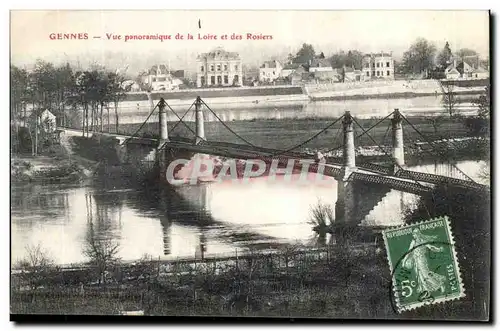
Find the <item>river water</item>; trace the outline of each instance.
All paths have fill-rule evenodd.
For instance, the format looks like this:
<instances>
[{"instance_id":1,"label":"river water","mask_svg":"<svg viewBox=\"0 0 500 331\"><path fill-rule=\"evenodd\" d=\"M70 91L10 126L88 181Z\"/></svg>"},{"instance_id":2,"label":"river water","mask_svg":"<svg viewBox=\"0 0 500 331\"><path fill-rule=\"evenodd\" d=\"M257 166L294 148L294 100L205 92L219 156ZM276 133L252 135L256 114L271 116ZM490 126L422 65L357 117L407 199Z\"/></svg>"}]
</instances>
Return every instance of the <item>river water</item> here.
<instances>
[{"instance_id":1,"label":"river water","mask_svg":"<svg viewBox=\"0 0 500 331\"><path fill-rule=\"evenodd\" d=\"M397 108L406 116L426 116L444 112L441 95L409 98L366 99L356 100L304 101L297 101L292 104L286 101L272 100L256 103L249 102L245 103L217 104L207 102L209 107L224 121L262 119L304 118L309 117L337 118L343 115L345 111L350 111L357 118L384 117ZM141 123L147 118L150 111L149 105L140 104L135 105L131 102L121 105L119 122L123 124L134 123ZM463 101L456 106L456 110L464 115L477 113L476 108L470 100L471 96L459 96ZM189 109L189 104L171 106L180 117ZM205 121L217 121L216 117L208 110L203 112ZM168 110L167 115L169 121L178 121L176 115ZM194 113L192 110L184 119L188 121L194 121ZM109 119L111 125L116 122L112 111ZM157 115L150 118L148 122L158 122Z\"/></svg>"},{"instance_id":2,"label":"river water","mask_svg":"<svg viewBox=\"0 0 500 331\"><path fill-rule=\"evenodd\" d=\"M139 259L146 254L158 258L194 257L200 254L203 246L205 256L221 254L234 254L250 249L270 249L285 244L298 243L316 245L317 241L310 225L311 207L320 201L334 206L337 198L337 185L333 179L319 183L289 182L277 180L271 183L265 176L247 183L222 182L164 190L137 190L100 180L80 185L57 185L13 184L11 190L11 255L13 264L26 255L26 247L40 245L57 263L64 264L83 262L87 259L82 253L85 243L85 239L90 227L101 237L110 238L120 245L119 255L125 260ZM362 225L389 225L402 223L403 210L415 208L417 196L392 190L388 193L375 208L366 215ZM435 164L411 167L411 170L455 176L457 171L451 165ZM479 179L481 164L473 161L462 161L456 165L474 179Z\"/></svg>"}]
</instances>

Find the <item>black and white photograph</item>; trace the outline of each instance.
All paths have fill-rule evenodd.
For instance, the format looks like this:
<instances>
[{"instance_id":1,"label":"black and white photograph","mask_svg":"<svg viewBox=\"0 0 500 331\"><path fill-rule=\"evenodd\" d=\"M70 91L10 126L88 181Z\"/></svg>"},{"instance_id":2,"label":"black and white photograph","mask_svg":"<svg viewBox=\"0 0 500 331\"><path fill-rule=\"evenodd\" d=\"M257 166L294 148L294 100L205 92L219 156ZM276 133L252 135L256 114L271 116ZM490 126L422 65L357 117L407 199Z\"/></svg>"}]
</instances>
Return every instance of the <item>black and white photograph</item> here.
<instances>
[{"instance_id":1,"label":"black and white photograph","mask_svg":"<svg viewBox=\"0 0 500 331\"><path fill-rule=\"evenodd\" d=\"M10 321L54 317L118 317L122 321L159 317L219 318L230 321L236 318L292 320L464 321L491 322L492 233L490 116L491 76L490 11L482 10L19 10L10 10Z\"/></svg>"}]
</instances>

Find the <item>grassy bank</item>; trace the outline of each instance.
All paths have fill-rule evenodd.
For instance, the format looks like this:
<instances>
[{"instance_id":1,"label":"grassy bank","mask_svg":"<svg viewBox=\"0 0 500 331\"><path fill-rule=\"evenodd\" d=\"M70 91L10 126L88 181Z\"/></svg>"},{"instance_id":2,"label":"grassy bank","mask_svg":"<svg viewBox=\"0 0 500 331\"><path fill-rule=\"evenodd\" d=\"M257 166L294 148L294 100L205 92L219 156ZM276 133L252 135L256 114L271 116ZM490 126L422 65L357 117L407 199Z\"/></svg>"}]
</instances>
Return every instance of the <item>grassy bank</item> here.
<instances>
[{"instance_id":1,"label":"grassy bank","mask_svg":"<svg viewBox=\"0 0 500 331\"><path fill-rule=\"evenodd\" d=\"M79 182L89 175L87 170L79 164L64 156L42 156L13 155L11 159L11 180L15 182L59 183L63 183Z\"/></svg>"}]
</instances>

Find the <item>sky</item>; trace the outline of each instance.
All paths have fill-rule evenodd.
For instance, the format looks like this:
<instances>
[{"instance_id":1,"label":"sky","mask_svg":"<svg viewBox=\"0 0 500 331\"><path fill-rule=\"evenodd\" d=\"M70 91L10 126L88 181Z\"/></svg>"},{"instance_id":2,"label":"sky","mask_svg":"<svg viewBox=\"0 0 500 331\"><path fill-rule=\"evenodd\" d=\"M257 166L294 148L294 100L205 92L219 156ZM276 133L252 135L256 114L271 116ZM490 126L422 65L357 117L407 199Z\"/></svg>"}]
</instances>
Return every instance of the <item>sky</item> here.
<instances>
[{"instance_id":1,"label":"sky","mask_svg":"<svg viewBox=\"0 0 500 331\"><path fill-rule=\"evenodd\" d=\"M196 55L220 46L229 51L239 52L244 64L256 65L272 57L284 58L289 53L295 53L303 43L311 43L318 53L322 51L327 56L340 50L357 49L364 53L386 51L400 57L416 38L423 37L436 44L439 51L448 40L453 51L466 47L476 50L483 58L489 54L489 19L487 11L376 11L372 10L340 11L327 10L321 11L236 11L178 10L162 11L140 10L128 11L123 10L107 11L11 11L11 60L13 64L23 66L32 64L38 58L58 63L68 62L77 63L84 67L95 61L113 68L129 66L129 72L135 72L146 69L155 63L165 63L176 69L194 70L196 63ZM50 40L50 33L88 33L88 40ZM124 41L125 35L138 35L153 34L171 35L173 40L140 40ZM247 33L273 36L271 40L246 40ZM220 36L226 34L230 37L234 33L243 36L243 40L221 40ZM175 40L176 33L183 35L193 34L194 40ZM199 35L218 35L219 40L197 40ZM121 40L108 40L106 34L122 35Z\"/></svg>"}]
</instances>

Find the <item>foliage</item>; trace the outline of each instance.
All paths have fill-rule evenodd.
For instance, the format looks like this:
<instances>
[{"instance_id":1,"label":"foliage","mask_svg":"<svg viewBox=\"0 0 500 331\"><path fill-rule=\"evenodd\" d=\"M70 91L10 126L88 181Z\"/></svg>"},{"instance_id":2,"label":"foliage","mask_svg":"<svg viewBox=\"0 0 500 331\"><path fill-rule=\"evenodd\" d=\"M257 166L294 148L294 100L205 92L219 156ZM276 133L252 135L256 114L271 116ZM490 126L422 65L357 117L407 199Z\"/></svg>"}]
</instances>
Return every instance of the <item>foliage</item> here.
<instances>
[{"instance_id":1,"label":"foliage","mask_svg":"<svg viewBox=\"0 0 500 331\"><path fill-rule=\"evenodd\" d=\"M95 268L99 277L99 283L106 283L106 273L111 271L111 270L119 261L118 255L119 251L119 244L110 238L99 238L97 235L91 222L86 235L83 253L89 259L90 264Z\"/></svg>"},{"instance_id":2,"label":"foliage","mask_svg":"<svg viewBox=\"0 0 500 331\"><path fill-rule=\"evenodd\" d=\"M442 99L443 106L445 110L449 115L450 117L456 114L456 107L459 103L460 101L455 90L455 86L450 84L444 84L442 85L443 91L443 101Z\"/></svg>"},{"instance_id":3,"label":"foliage","mask_svg":"<svg viewBox=\"0 0 500 331\"><path fill-rule=\"evenodd\" d=\"M325 232L327 227L331 226L334 223L335 219L334 215L334 211L331 205L323 203L324 202L319 201L316 205L311 208L311 213L312 215L308 223L314 226L315 231L321 232Z\"/></svg>"},{"instance_id":4,"label":"foliage","mask_svg":"<svg viewBox=\"0 0 500 331\"><path fill-rule=\"evenodd\" d=\"M490 117L490 103L491 105L490 96L490 87L488 84L485 89L483 94L481 94L475 102L475 104L478 108L478 117L484 119L489 119Z\"/></svg>"},{"instance_id":5,"label":"foliage","mask_svg":"<svg viewBox=\"0 0 500 331\"><path fill-rule=\"evenodd\" d=\"M295 57L293 57L292 62L295 63L308 63L313 60L315 56L315 52L314 47L310 44L304 43L297 53Z\"/></svg>"},{"instance_id":6,"label":"foliage","mask_svg":"<svg viewBox=\"0 0 500 331\"><path fill-rule=\"evenodd\" d=\"M462 58L468 56L476 56L478 55L476 51L468 48L462 48L456 52L456 55L460 58Z\"/></svg>"},{"instance_id":7,"label":"foliage","mask_svg":"<svg viewBox=\"0 0 500 331\"><path fill-rule=\"evenodd\" d=\"M448 42L447 42L442 50L438 55L436 61L437 66L441 68L441 70L444 70L449 64L451 60L452 56L452 52L450 46Z\"/></svg>"},{"instance_id":8,"label":"foliage","mask_svg":"<svg viewBox=\"0 0 500 331\"><path fill-rule=\"evenodd\" d=\"M433 68L435 55L436 51L436 47L430 42L423 38L418 38L403 55L402 63L401 64L403 72L407 74L419 74L427 72Z\"/></svg>"},{"instance_id":9,"label":"foliage","mask_svg":"<svg viewBox=\"0 0 500 331\"><path fill-rule=\"evenodd\" d=\"M363 60L363 53L357 50L350 50L346 53L342 50L339 52L334 54L329 58L333 68L353 67L357 69L361 69Z\"/></svg>"},{"instance_id":10,"label":"foliage","mask_svg":"<svg viewBox=\"0 0 500 331\"><path fill-rule=\"evenodd\" d=\"M53 259L49 255L41 246L40 244L34 245L36 246L30 245L26 246L26 257L16 263L15 268L21 270L20 278L33 290L37 289L41 285L42 285L47 276L55 267Z\"/></svg>"}]
</instances>

